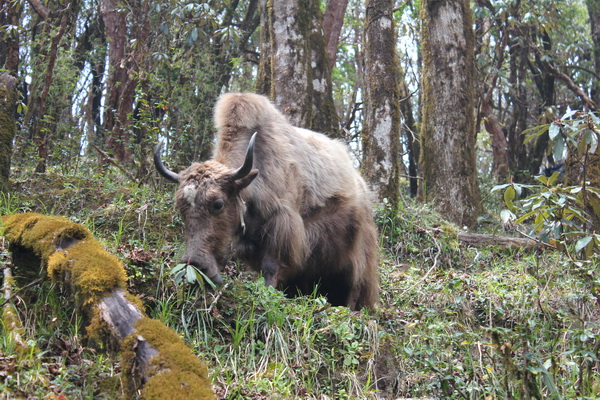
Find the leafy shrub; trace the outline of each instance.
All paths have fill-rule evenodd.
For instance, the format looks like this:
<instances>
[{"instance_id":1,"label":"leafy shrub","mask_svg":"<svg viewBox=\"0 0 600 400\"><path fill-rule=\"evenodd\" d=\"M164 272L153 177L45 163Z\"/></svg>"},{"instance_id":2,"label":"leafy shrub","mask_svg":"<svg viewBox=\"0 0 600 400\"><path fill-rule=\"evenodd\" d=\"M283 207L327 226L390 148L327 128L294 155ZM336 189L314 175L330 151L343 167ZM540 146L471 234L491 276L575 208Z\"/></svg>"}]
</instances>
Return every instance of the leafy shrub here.
<instances>
[{"instance_id":1,"label":"leafy shrub","mask_svg":"<svg viewBox=\"0 0 600 400\"><path fill-rule=\"evenodd\" d=\"M548 132L551 143L551 158L557 163L561 163L569 157L580 161L570 166L579 170L570 174L580 179L570 185L563 185L560 171L553 172L551 176L540 175L535 178L539 185L519 184L513 182L493 187L492 192L503 191L503 200L508 209L501 211L501 217L504 223L512 222L518 224L531 223L531 235L544 242L552 242L568 252L568 245L574 244L574 251L586 257L593 256L600 248L600 233L593 231L594 225L590 221L598 216L593 205L600 201L600 189L587 180L589 172L597 158L591 157L597 153L600 131L600 120L594 113L568 110L562 117L549 124L545 124L526 131L527 136L526 143ZM522 198L525 193L530 193L526 197Z\"/></svg>"}]
</instances>

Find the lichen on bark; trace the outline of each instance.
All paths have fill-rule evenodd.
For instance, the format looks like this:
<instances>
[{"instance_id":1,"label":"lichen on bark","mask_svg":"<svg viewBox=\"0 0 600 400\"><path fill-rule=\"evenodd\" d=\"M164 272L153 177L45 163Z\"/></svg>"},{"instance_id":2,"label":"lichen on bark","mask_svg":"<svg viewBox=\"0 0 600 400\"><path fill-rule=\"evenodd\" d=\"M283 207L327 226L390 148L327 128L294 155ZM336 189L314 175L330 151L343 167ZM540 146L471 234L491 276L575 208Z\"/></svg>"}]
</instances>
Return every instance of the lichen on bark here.
<instances>
[{"instance_id":1,"label":"lichen on bark","mask_svg":"<svg viewBox=\"0 0 600 400\"><path fill-rule=\"evenodd\" d=\"M18 94L16 90L16 78L5 73L0 75L0 192L7 193L10 189L9 179L12 153L12 143L17 130L16 117L16 113Z\"/></svg>"},{"instance_id":2,"label":"lichen on bark","mask_svg":"<svg viewBox=\"0 0 600 400\"><path fill-rule=\"evenodd\" d=\"M365 126L363 130L363 173L370 187L375 193L380 201L386 199L395 207L399 199L400 150L400 131L401 113L400 109L399 62L396 56L395 45L395 35L392 12L393 4L392 0L369 0L366 7L365 40Z\"/></svg>"},{"instance_id":3,"label":"lichen on bark","mask_svg":"<svg viewBox=\"0 0 600 400\"><path fill-rule=\"evenodd\" d=\"M317 0L304 1L300 0L279 1L261 0L259 4L261 19L261 57L256 87L257 92L268 96L273 102L288 118L293 125L325 133L333 137L340 137L339 121L333 100L331 85L331 71L326 56L322 25L324 19Z\"/></svg>"},{"instance_id":4,"label":"lichen on bark","mask_svg":"<svg viewBox=\"0 0 600 400\"><path fill-rule=\"evenodd\" d=\"M421 162L423 173L426 200L431 202L439 213L449 220L459 225L474 226L482 207L477 183L475 151L476 138L474 112L474 36L470 6L468 0L426 0L421 3L423 76L422 82L423 98L421 133Z\"/></svg>"}]
</instances>

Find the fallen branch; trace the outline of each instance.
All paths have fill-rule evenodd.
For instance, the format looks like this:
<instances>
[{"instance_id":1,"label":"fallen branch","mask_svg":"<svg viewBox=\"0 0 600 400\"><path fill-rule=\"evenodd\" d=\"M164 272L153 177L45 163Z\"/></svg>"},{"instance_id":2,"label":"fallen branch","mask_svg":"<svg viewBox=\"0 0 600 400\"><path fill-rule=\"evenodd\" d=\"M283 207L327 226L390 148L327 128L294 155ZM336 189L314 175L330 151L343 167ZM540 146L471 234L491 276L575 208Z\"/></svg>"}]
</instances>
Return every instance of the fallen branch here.
<instances>
[{"instance_id":1,"label":"fallen branch","mask_svg":"<svg viewBox=\"0 0 600 400\"><path fill-rule=\"evenodd\" d=\"M41 259L50 278L71 293L80 312L91 321L86 330L89 337L120 348L123 359L122 364L125 390L133 397L141 393L141 398L148 399L181 398L198 399L214 399L206 368L183 342L176 333L160 322L146 317L140 300L126 292L126 275L123 265L113 256L106 252L100 243L95 240L87 229L64 218L44 216L35 212L5 216L2 220L6 236L10 241L11 245L34 254Z\"/></svg>"},{"instance_id":2,"label":"fallen branch","mask_svg":"<svg viewBox=\"0 0 600 400\"><path fill-rule=\"evenodd\" d=\"M520 238L483 234L478 234L463 232L458 232L458 239L462 244L478 248L492 246L504 249L534 249L542 246L554 249L557 249L553 246L532 238Z\"/></svg>"},{"instance_id":3,"label":"fallen branch","mask_svg":"<svg viewBox=\"0 0 600 400\"><path fill-rule=\"evenodd\" d=\"M138 183L135 177L129 173L129 171L122 165L116 161L108 154L106 152L99 148L95 145L93 145L93 148L107 161L115 166L128 178L134 183Z\"/></svg>"}]
</instances>

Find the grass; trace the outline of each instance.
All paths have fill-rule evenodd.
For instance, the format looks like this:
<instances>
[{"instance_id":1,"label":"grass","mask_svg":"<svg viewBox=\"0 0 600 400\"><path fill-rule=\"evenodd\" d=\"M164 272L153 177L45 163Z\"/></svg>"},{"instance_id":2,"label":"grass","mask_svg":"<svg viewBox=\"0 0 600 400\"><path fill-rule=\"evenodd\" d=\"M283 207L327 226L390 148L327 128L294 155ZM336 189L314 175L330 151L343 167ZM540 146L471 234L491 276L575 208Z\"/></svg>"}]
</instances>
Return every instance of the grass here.
<instances>
[{"instance_id":1,"label":"grass","mask_svg":"<svg viewBox=\"0 0 600 400\"><path fill-rule=\"evenodd\" d=\"M224 275L225 286L218 291L196 284L175 284L168 272L177 262L183 226L173 207L172 188L155 185L135 187L108 174L89 178L95 182L92 189L84 178L53 174L16 179L16 192L0 201L2 214L27 210L60 213L88 226L110 251L123 259L130 278L129 289L142 297L150 315L172 326L207 364L218 399L362 399L427 398L462 399L595 399L600 398L600 311L596 290L599 278L596 262L574 265L555 252L534 253L462 248L454 235L455 229L425 206L407 202L400 211L387 208L376 212L381 235L381 307L377 311L354 313L343 307L330 307L321 297L309 296L290 299L263 284L261 280L238 265L229 265ZM117 398L120 394L119 357L85 340L85 324L65 301L66 296L43 282L20 291L16 301L32 352L19 354L3 326L0 331L0 399L20 397L43 398L51 394L70 399ZM37 278L15 268L18 288Z\"/></svg>"}]
</instances>

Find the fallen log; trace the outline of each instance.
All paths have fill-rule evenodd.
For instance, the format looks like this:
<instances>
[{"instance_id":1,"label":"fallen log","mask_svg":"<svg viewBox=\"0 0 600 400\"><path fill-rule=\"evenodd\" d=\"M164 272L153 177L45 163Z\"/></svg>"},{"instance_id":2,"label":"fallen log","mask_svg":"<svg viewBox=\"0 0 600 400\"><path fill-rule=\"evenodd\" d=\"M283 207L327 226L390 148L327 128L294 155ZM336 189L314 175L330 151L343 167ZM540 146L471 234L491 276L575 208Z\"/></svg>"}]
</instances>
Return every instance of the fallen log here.
<instances>
[{"instance_id":1,"label":"fallen log","mask_svg":"<svg viewBox=\"0 0 600 400\"><path fill-rule=\"evenodd\" d=\"M183 342L178 334L158 321L146 317L140 300L126 292L126 274L123 265L113 256L105 251L102 245L93 238L89 230L62 217L52 217L34 213L8 215L2 218L5 235L13 248L34 254L41 260L50 278L72 295L78 309L91 322L85 330L90 338L104 342L110 348L116 345L121 351L125 391L132 397L140 395L142 399L214 399L206 368Z\"/></svg>"},{"instance_id":2,"label":"fallen log","mask_svg":"<svg viewBox=\"0 0 600 400\"><path fill-rule=\"evenodd\" d=\"M539 248L550 248L555 249L555 247L546 243L530 238L521 238L484 234L479 234L463 232L458 232L458 238L461 244L468 246L479 248L492 246L504 249L514 249L533 250Z\"/></svg>"},{"instance_id":3,"label":"fallen log","mask_svg":"<svg viewBox=\"0 0 600 400\"><path fill-rule=\"evenodd\" d=\"M4 237L0 237L0 261L3 271L3 291L4 301L2 305L2 317L3 327L5 331L5 335L13 342L17 351L25 353L29 351L29 347L24 337L24 327L18 315L17 310L12 300L13 296L13 292L14 280L11 268L13 262Z\"/></svg>"},{"instance_id":4,"label":"fallen log","mask_svg":"<svg viewBox=\"0 0 600 400\"><path fill-rule=\"evenodd\" d=\"M440 235L455 234L459 242L463 245L477 248L494 247L501 249L513 249L532 250L540 248L551 249L555 250L558 248L552 244L543 242L539 240L530 237L519 231L526 238L520 238L487 234L479 234L438 228L426 229L417 225L413 225L416 231L434 237Z\"/></svg>"}]
</instances>

